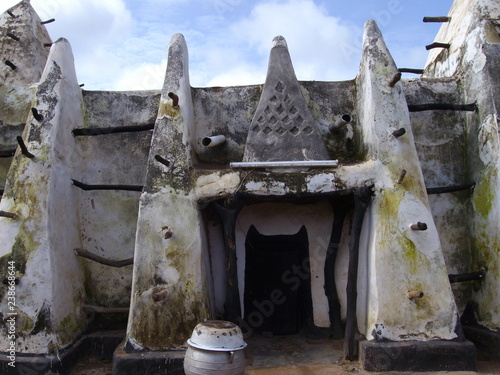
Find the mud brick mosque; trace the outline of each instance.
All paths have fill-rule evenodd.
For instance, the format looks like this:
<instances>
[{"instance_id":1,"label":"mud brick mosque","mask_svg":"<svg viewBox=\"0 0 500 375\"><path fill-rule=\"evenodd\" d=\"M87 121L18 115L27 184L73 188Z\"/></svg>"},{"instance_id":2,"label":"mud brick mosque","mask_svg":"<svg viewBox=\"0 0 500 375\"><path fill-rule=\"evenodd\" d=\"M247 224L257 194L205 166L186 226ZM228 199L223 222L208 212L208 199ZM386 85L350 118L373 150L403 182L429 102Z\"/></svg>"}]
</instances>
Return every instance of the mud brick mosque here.
<instances>
[{"instance_id":1,"label":"mud brick mosque","mask_svg":"<svg viewBox=\"0 0 500 375\"><path fill-rule=\"evenodd\" d=\"M172 373L182 365L186 342L196 324L210 318L238 323L246 335L300 335L311 340L344 340L342 358L356 361L369 371L438 371L475 370L478 353L500 360L500 144L498 119L500 104L500 4L493 0L456 0L446 17L429 17L426 21L442 22L424 69L397 67L375 21L366 21L359 72L352 80L339 82L297 81L285 39L278 35L271 44L267 77L263 85L193 88L189 83L188 47L182 35L173 35L168 50L168 65L161 91L86 91L77 80L70 43L65 38L53 41L29 2L24 0L0 16L0 274L0 373L19 373L9 366L9 319L15 315L16 363L40 374L66 371L82 351L110 352L113 357L113 373ZM16 305L9 304L9 287L15 283ZM15 277L8 276L9 261L15 263ZM401 78L401 73L414 73L413 78Z\"/></svg>"}]
</instances>

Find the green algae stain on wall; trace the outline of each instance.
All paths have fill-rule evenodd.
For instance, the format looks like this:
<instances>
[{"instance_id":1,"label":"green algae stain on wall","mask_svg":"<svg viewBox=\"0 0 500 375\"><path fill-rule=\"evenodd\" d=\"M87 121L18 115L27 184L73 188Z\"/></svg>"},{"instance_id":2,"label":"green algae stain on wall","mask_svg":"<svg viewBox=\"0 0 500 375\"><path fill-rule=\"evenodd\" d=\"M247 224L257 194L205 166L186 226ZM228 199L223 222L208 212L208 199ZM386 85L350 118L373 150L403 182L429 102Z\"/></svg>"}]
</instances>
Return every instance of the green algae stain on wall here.
<instances>
[{"instance_id":1,"label":"green algae stain on wall","mask_svg":"<svg viewBox=\"0 0 500 375\"><path fill-rule=\"evenodd\" d=\"M498 200L497 194L498 178L498 168L494 165L490 165L485 170L475 188L472 200L473 206L476 214L474 219L475 229L475 233L473 241L473 265L474 269L484 269L486 272L486 277L479 283L473 283L475 294L474 300L475 304L475 310L481 323L491 329L499 329L500 325L498 318L500 315L497 297L498 293L497 288L500 281L500 234L498 231L498 214L497 210Z\"/></svg>"},{"instance_id":2,"label":"green algae stain on wall","mask_svg":"<svg viewBox=\"0 0 500 375\"><path fill-rule=\"evenodd\" d=\"M496 180L497 174L496 168L489 167L484 173L480 181L476 186L474 190L474 194L473 203L476 211L486 220L492 209L494 198L494 194L495 190L491 183Z\"/></svg>"}]
</instances>

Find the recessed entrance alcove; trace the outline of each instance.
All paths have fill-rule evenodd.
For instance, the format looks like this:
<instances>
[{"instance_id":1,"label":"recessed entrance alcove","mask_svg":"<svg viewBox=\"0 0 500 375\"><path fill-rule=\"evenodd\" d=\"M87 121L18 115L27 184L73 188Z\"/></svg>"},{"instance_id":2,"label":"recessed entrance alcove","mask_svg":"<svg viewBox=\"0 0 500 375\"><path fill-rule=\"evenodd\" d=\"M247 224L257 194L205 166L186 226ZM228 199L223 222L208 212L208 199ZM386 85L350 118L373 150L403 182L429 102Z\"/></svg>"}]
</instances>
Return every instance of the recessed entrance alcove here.
<instances>
[{"instance_id":1,"label":"recessed entrance alcove","mask_svg":"<svg viewBox=\"0 0 500 375\"><path fill-rule=\"evenodd\" d=\"M310 323L313 311L311 295L311 278L309 252L309 245L306 227L303 225L296 234L288 235L264 235L259 232L254 225L251 225L245 240L245 260L244 309L246 323L256 331L274 335L287 335L300 333Z\"/></svg>"},{"instance_id":2,"label":"recessed entrance alcove","mask_svg":"<svg viewBox=\"0 0 500 375\"><path fill-rule=\"evenodd\" d=\"M347 295L346 294L348 259L348 250L350 219L345 220L343 232L333 264L335 269L333 274L328 270L332 280L325 284L325 271L334 222L335 201L323 199L318 201L270 202L245 205L238 214L235 226L235 239L238 289L242 320L241 327L249 334L270 336L285 335L300 335L312 339L326 338L331 336L331 322L329 302L326 284L335 286L335 290L340 306L337 312L337 321L345 320ZM216 315L225 317L226 299L226 261L222 236L223 231L216 217L207 212L206 218L207 222L210 264L213 285L211 285Z\"/></svg>"}]
</instances>

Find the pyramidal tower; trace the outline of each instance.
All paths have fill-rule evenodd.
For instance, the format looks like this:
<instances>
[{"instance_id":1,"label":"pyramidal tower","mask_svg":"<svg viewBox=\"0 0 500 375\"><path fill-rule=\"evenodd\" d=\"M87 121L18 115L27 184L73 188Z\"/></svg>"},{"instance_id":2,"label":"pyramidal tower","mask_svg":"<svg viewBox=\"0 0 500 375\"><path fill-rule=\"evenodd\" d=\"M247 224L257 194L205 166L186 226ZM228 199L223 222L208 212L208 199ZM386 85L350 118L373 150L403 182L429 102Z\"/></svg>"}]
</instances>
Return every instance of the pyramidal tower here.
<instances>
[{"instance_id":1,"label":"pyramidal tower","mask_svg":"<svg viewBox=\"0 0 500 375\"><path fill-rule=\"evenodd\" d=\"M240 326L250 347L256 343L271 345L274 335L288 343L300 336L323 354L358 362L367 371L476 371L477 352L498 361L500 336L499 171L500 142L498 129L500 44L499 6L495 0L456 0L447 16L426 17L425 21L443 23L434 41L426 46L430 53L425 67L398 67L375 21L366 21L359 72L352 80L340 82L299 81L284 37L273 39L265 83L250 86L192 88L189 79L188 45L180 33L171 38L163 88L150 91L86 91L79 85L70 43L62 38L54 42L28 1L23 1L0 16L0 272L4 275L0 290L0 370L1 374L67 372L79 361L78 352L112 358L113 374L167 373L181 370L188 340L197 324L206 320L228 320ZM343 350L334 350L330 340L343 340ZM253 366L264 365L256 355Z\"/></svg>"}]
</instances>

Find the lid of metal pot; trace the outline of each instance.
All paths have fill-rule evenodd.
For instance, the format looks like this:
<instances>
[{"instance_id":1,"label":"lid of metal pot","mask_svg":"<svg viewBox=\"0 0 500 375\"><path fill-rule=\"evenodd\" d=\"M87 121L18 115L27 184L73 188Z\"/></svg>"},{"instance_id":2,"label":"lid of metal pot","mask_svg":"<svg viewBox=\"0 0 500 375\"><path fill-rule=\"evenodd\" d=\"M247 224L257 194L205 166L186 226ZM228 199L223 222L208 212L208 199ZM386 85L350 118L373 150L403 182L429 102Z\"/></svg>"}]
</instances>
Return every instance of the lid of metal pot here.
<instances>
[{"instance_id":1,"label":"lid of metal pot","mask_svg":"<svg viewBox=\"0 0 500 375\"><path fill-rule=\"evenodd\" d=\"M213 320L200 323L194 328L191 338L187 340L188 345L199 349L213 351L232 351L244 349L247 345L243 340L243 335L241 329L235 324L231 322L218 320Z\"/></svg>"}]
</instances>

